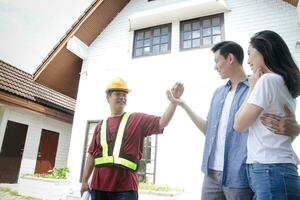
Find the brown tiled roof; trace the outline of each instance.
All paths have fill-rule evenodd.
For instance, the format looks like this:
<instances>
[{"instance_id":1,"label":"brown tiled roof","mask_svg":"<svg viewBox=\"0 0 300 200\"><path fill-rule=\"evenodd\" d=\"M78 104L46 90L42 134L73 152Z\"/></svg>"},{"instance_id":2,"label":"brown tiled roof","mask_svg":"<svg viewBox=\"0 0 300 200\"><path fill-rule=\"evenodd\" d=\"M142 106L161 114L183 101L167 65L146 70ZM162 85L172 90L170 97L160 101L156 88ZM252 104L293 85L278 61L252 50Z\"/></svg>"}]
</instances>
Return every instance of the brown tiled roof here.
<instances>
[{"instance_id":1,"label":"brown tiled roof","mask_svg":"<svg viewBox=\"0 0 300 200\"><path fill-rule=\"evenodd\" d=\"M75 99L69 97L53 90L42 85L38 83L34 82L32 75L17 68L1 60L0 61L0 90L7 92L34 102L56 110L61 111L65 113L73 115L75 108Z\"/></svg>"}]
</instances>

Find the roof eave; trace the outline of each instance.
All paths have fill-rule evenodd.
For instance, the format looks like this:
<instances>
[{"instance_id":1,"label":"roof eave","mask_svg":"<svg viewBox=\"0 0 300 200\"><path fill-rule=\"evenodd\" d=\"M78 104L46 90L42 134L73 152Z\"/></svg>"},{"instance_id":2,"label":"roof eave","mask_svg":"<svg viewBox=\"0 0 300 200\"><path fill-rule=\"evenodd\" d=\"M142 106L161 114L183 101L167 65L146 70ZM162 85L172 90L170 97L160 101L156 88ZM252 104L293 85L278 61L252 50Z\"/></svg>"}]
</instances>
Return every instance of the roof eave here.
<instances>
[{"instance_id":1,"label":"roof eave","mask_svg":"<svg viewBox=\"0 0 300 200\"><path fill-rule=\"evenodd\" d=\"M58 43L43 61L36 70L33 75L34 80L39 83L75 99L76 99L80 76L79 76L82 64L82 59L67 49L67 44L72 37L75 36L88 46L89 46L104 29L114 18L127 4L131 0L95 0L79 18Z\"/></svg>"},{"instance_id":2,"label":"roof eave","mask_svg":"<svg viewBox=\"0 0 300 200\"><path fill-rule=\"evenodd\" d=\"M95 0L86 10L79 18L74 24L67 32L63 37L56 45L53 49L37 68L33 75L34 80L36 80L42 72L47 66L51 61L60 51L67 43L73 35L75 35L76 32L87 18L92 14L95 10L104 0Z\"/></svg>"}]
</instances>

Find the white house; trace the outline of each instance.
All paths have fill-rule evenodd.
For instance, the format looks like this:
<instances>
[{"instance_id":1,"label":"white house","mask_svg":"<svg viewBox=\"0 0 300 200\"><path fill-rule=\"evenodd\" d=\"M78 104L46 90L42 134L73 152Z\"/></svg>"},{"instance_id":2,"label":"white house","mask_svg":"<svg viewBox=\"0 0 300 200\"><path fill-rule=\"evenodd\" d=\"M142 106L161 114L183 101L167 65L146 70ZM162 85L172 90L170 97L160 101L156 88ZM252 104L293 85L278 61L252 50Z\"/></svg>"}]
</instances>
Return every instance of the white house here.
<instances>
[{"instance_id":1,"label":"white house","mask_svg":"<svg viewBox=\"0 0 300 200\"><path fill-rule=\"evenodd\" d=\"M67 95L77 99L68 159L68 165L71 171L70 179L76 182L80 180L86 149L96 121L106 118L109 114L109 110L104 91L107 81L116 77L122 77L128 81L129 86L132 91L128 97L127 111L131 112L138 111L158 115L162 114L168 103L165 93L177 80L185 84L185 92L183 97L200 116L206 117L212 94L216 87L225 83L214 70L213 54L209 51L214 43L224 40L233 40L241 44L246 52L248 45L249 39L255 32L268 29L278 32L286 41L296 61L300 66L300 34L299 5L298 1L267 0L150 0L96 0L79 19L58 44L39 67L34 75L35 80ZM169 126L165 129L164 134L150 139L152 150L148 153L147 168L147 181L157 184L178 187L195 194L199 199L203 175L201 171L201 163L204 144L204 136L195 126L184 112L179 108ZM294 142L296 153L300 156L300 140L298 137ZM249 74L250 70L247 64L247 56L245 56L244 67ZM296 115L300 117L299 108ZM56 73L58 69L62 73Z\"/></svg>"},{"instance_id":2,"label":"white house","mask_svg":"<svg viewBox=\"0 0 300 200\"><path fill-rule=\"evenodd\" d=\"M20 70L13 66L0 60L0 154L0 183L15 183L19 182L19 177L30 172L30 174L37 173L42 174L47 172L55 167L66 167L70 141L75 104L75 100L50 89L33 81L32 75Z\"/></svg>"}]
</instances>

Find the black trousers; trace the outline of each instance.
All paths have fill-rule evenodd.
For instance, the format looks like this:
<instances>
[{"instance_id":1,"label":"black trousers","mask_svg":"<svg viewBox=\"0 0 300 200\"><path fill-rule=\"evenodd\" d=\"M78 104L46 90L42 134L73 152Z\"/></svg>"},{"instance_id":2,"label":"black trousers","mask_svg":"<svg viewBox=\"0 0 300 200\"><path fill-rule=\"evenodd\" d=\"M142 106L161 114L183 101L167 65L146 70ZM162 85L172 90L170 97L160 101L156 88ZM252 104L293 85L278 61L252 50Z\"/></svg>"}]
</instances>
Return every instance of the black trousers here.
<instances>
[{"instance_id":1,"label":"black trousers","mask_svg":"<svg viewBox=\"0 0 300 200\"><path fill-rule=\"evenodd\" d=\"M138 192L136 191L117 192L109 192L93 190L91 192L91 200L138 200Z\"/></svg>"}]
</instances>

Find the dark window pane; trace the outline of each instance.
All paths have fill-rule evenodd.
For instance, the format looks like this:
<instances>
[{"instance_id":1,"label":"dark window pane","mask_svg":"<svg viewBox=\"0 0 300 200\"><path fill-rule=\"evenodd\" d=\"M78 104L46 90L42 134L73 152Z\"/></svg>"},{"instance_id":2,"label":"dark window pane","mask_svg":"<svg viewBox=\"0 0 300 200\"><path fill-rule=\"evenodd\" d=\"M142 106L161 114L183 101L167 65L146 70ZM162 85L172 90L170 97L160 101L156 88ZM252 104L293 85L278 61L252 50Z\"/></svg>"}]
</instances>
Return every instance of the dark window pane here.
<instances>
[{"instance_id":1,"label":"dark window pane","mask_svg":"<svg viewBox=\"0 0 300 200\"><path fill-rule=\"evenodd\" d=\"M160 28L156 28L155 30L154 28L153 35L155 36L159 36L160 34Z\"/></svg>"},{"instance_id":2,"label":"dark window pane","mask_svg":"<svg viewBox=\"0 0 300 200\"><path fill-rule=\"evenodd\" d=\"M144 39L144 46L147 47L145 46L150 46L150 39L146 39L145 41Z\"/></svg>"},{"instance_id":3,"label":"dark window pane","mask_svg":"<svg viewBox=\"0 0 300 200\"><path fill-rule=\"evenodd\" d=\"M150 38L151 36L151 31L146 31L145 34L145 38Z\"/></svg>"},{"instance_id":4,"label":"dark window pane","mask_svg":"<svg viewBox=\"0 0 300 200\"><path fill-rule=\"evenodd\" d=\"M143 40L139 40L141 41L137 41L136 44L136 48L139 48L143 46Z\"/></svg>"},{"instance_id":5,"label":"dark window pane","mask_svg":"<svg viewBox=\"0 0 300 200\"><path fill-rule=\"evenodd\" d=\"M221 34L221 27L219 26L215 26L217 27L212 27L212 29L213 35L220 34Z\"/></svg>"},{"instance_id":6,"label":"dark window pane","mask_svg":"<svg viewBox=\"0 0 300 200\"><path fill-rule=\"evenodd\" d=\"M210 19L206 19L204 20L203 21L203 26L204 28L211 27L211 20Z\"/></svg>"},{"instance_id":7,"label":"dark window pane","mask_svg":"<svg viewBox=\"0 0 300 200\"><path fill-rule=\"evenodd\" d=\"M192 38L199 38L200 36L200 30L196 30L198 31L193 31L192 36Z\"/></svg>"},{"instance_id":8,"label":"dark window pane","mask_svg":"<svg viewBox=\"0 0 300 200\"><path fill-rule=\"evenodd\" d=\"M144 32L139 32L137 35L137 40L139 40L143 39L144 35Z\"/></svg>"},{"instance_id":9,"label":"dark window pane","mask_svg":"<svg viewBox=\"0 0 300 200\"><path fill-rule=\"evenodd\" d=\"M212 26L215 26L220 25L220 17L216 17L212 19Z\"/></svg>"},{"instance_id":10,"label":"dark window pane","mask_svg":"<svg viewBox=\"0 0 300 200\"><path fill-rule=\"evenodd\" d=\"M167 52L168 50L168 44L162 44L161 47L160 51L163 52Z\"/></svg>"},{"instance_id":11,"label":"dark window pane","mask_svg":"<svg viewBox=\"0 0 300 200\"><path fill-rule=\"evenodd\" d=\"M162 36L161 39L161 43L167 43L168 41L168 35L164 35L166 36Z\"/></svg>"},{"instance_id":12,"label":"dark window pane","mask_svg":"<svg viewBox=\"0 0 300 200\"><path fill-rule=\"evenodd\" d=\"M198 20L197 22L193 22L192 25L192 29L195 30L199 30L200 28L200 23Z\"/></svg>"},{"instance_id":13,"label":"dark window pane","mask_svg":"<svg viewBox=\"0 0 300 200\"><path fill-rule=\"evenodd\" d=\"M193 40L192 41L192 47L195 48L196 47L200 47L200 39L195 39Z\"/></svg>"},{"instance_id":14,"label":"dark window pane","mask_svg":"<svg viewBox=\"0 0 300 200\"><path fill-rule=\"evenodd\" d=\"M183 39L186 40L193 38L192 37L191 32L184 32Z\"/></svg>"},{"instance_id":15,"label":"dark window pane","mask_svg":"<svg viewBox=\"0 0 300 200\"><path fill-rule=\"evenodd\" d=\"M211 37L203 37L203 45L207 45L211 44Z\"/></svg>"},{"instance_id":16,"label":"dark window pane","mask_svg":"<svg viewBox=\"0 0 300 200\"><path fill-rule=\"evenodd\" d=\"M211 34L211 28L204 28L203 31L203 36L210 36Z\"/></svg>"},{"instance_id":17,"label":"dark window pane","mask_svg":"<svg viewBox=\"0 0 300 200\"><path fill-rule=\"evenodd\" d=\"M162 35L170 33L169 32L168 27L165 27L161 29L161 33Z\"/></svg>"},{"instance_id":18,"label":"dark window pane","mask_svg":"<svg viewBox=\"0 0 300 200\"><path fill-rule=\"evenodd\" d=\"M160 42L160 37L154 37L153 40L153 45L161 43Z\"/></svg>"},{"instance_id":19,"label":"dark window pane","mask_svg":"<svg viewBox=\"0 0 300 200\"><path fill-rule=\"evenodd\" d=\"M191 29L191 24L190 23L186 23L185 25L184 23L184 27L183 30L186 31L190 31Z\"/></svg>"},{"instance_id":20,"label":"dark window pane","mask_svg":"<svg viewBox=\"0 0 300 200\"><path fill-rule=\"evenodd\" d=\"M183 42L183 47L184 49L191 48L191 40L188 40Z\"/></svg>"},{"instance_id":21,"label":"dark window pane","mask_svg":"<svg viewBox=\"0 0 300 200\"><path fill-rule=\"evenodd\" d=\"M221 42L221 35L217 35L219 36L213 36L213 43L215 44L219 42Z\"/></svg>"},{"instance_id":22,"label":"dark window pane","mask_svg":"<svg viewBox=\"0 0 300 200\"><path fill-rule=\"evenodd\" d=\"M160 45L157 45L153 46L153 53L159 53L160 49Z\"/></svg>"},{"instance_id":23,"label":"dark window pane","mask_svg":"<svg viewBox=\"0 0 300 200\"><path fill-rule=\"evenodd\" d=\"M135 52L135 56L137 57L142 55L143 53L143 52L142 48L138 48L140 49L136 49Z\"/></svg>"}]
</instances>

